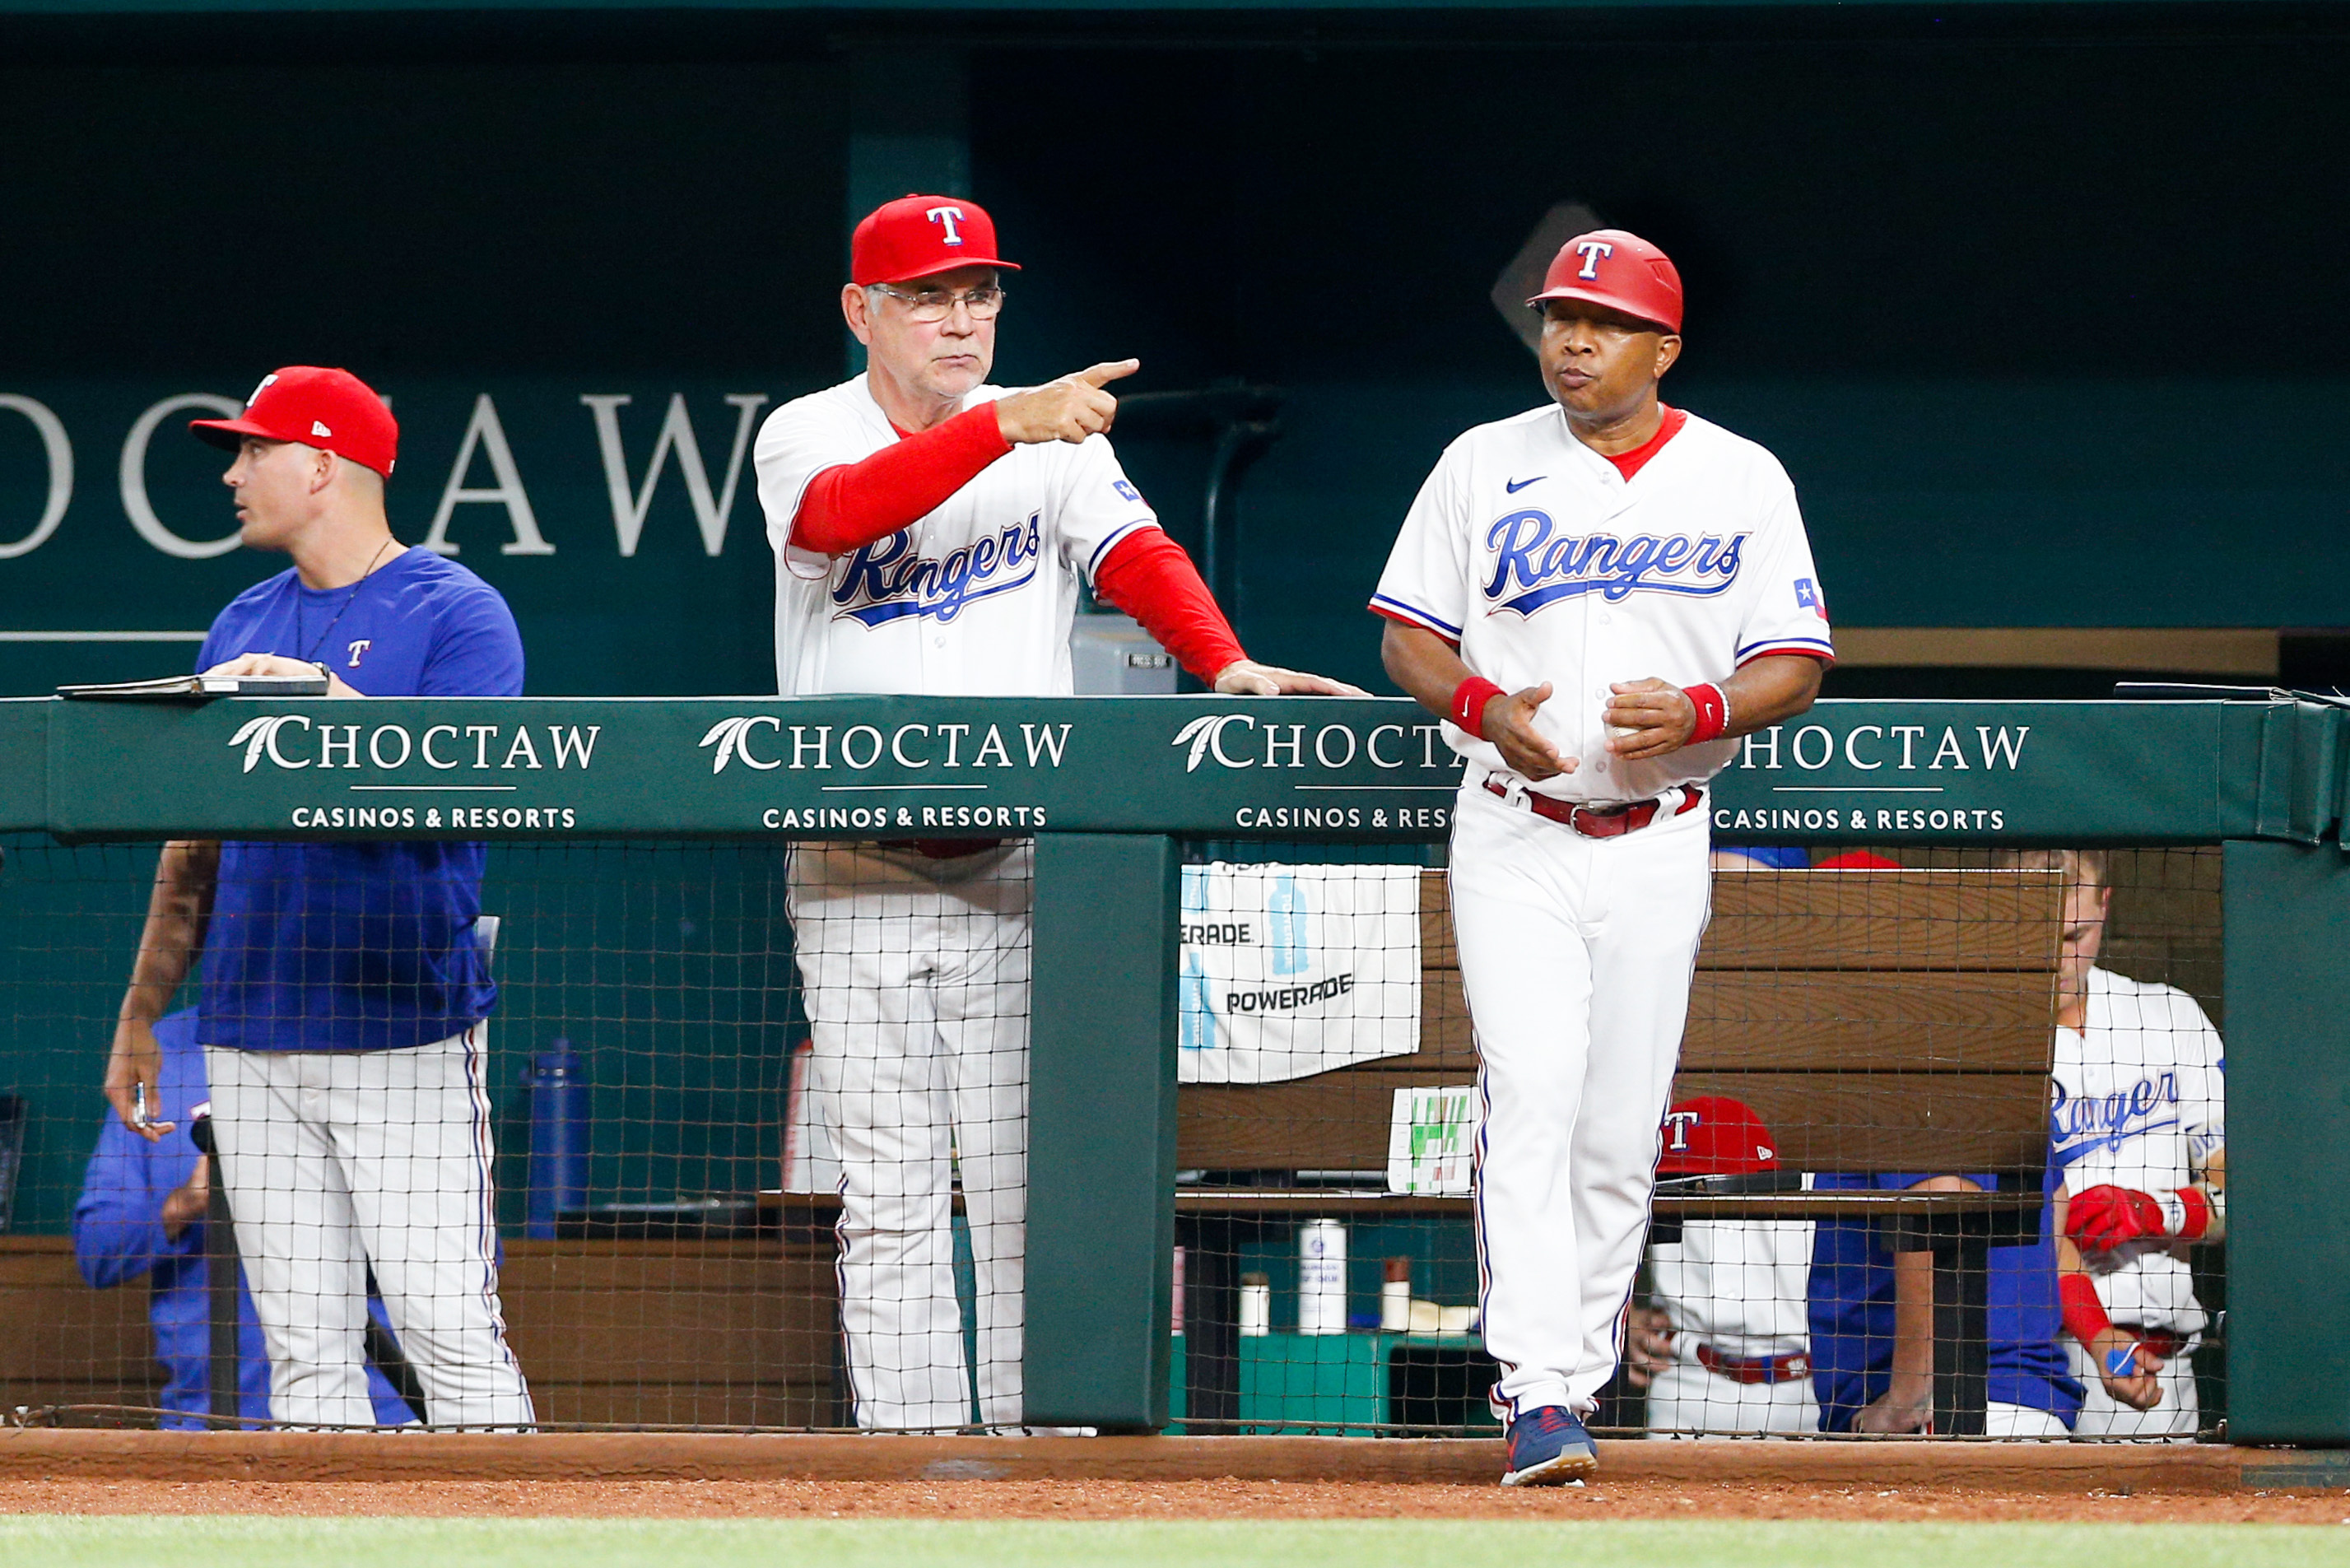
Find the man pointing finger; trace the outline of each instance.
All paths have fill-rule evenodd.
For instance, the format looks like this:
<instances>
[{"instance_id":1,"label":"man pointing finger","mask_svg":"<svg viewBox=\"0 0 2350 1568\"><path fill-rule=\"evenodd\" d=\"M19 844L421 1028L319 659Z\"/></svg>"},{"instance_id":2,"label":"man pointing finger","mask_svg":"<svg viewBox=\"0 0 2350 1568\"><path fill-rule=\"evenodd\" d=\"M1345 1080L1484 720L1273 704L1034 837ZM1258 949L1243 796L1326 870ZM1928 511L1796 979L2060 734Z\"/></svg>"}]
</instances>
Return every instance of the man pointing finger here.
<instances>
[{"instance_id":1,"label":"man pointing finger","mask_svg":"<svg viewBox=\"0 0 2350 1568\"><path fill-rule=\"evenodd\" d=\"M756 442L757 483L777 558L776 658L782 693L1066 696L1073 688L1069 638L1080 582L1140 621L1184 667L1229 694L1354 693L1343 683L1250 662L1190 561L1165 535L1103 438L1117 415L1111 385L1139 369L1133 358L1101 363L1029 389L985 386L1004 297L994 223L976 202L917 195L886 204L858 225L841 309L869 356L867 373L777 410ZM810 1100L842 1163L842 1311L858 1423L868 1428L956 1428L976 1418L998 1429L1021 1424L1031 857L1024 839L909 840L798 846L789 877L789 907L812 1032ZM975 1377L967 1376L951 1224L958 1176L974 1262ZM978 742L941 732L941 768L986 764Z\"/></svg>"}]
</instances>

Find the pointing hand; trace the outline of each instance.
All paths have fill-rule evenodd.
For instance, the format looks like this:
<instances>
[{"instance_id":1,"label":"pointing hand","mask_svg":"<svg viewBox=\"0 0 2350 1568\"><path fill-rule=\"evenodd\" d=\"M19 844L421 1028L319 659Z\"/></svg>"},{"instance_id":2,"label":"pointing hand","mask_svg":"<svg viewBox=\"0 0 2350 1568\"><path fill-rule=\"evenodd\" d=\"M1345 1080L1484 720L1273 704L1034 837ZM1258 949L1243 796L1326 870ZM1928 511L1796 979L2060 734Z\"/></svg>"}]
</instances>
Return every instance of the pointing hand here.
<instances>
[{"instance_id":1,"label":"pointing hand","mask_svg":"<svg viewBox=\"0 0 2350 1568\"><path fill-rule=\"evenodd\" d=\"M1104 388L1107 382L1132 375L1140 368L1139 359L1099 363L1036 388L999 400L994 405L1000 430L1006 441L1017 444L1058 441L1076 443L1110 429L1115 420L1117 401Z\"/></svg>"}]
</instances>

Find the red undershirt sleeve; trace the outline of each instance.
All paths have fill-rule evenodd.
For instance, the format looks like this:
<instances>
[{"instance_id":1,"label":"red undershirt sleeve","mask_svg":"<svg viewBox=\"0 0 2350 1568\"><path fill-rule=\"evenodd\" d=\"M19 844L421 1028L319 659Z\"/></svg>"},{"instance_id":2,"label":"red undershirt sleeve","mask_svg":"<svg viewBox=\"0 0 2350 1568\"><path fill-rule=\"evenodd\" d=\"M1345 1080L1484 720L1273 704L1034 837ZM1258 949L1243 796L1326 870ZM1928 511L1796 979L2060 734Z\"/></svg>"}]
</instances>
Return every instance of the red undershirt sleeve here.
<instances>
[{"instance_id":1,"label":"red undershirt sleeve","mask_svg":"<svg viewBox=\"0 0 2350 1568\"><path fill-rule=\"evenodd\" d=\"M1159 527L1139 528L1115 545L1094 574L1095 593L1139 622L1188 671L1211 684L1224 669L1246 657L1233 632L1186 553Z\"/></svg>"},{"instance_id":2,"label":"red undershirt sleeve","mask_svg":"<svg viewBox=\"0 0 2350 1568\"><path fill-rule=\"evenodd\" d=\"M887 536L927 515L1012 448L1000 431L993 403L970 409L927 431L905 437L858 462L826 469L808 483L794 518L790 543L802 549L829 556L843 555Z\"/></svg>"}]
</instances>

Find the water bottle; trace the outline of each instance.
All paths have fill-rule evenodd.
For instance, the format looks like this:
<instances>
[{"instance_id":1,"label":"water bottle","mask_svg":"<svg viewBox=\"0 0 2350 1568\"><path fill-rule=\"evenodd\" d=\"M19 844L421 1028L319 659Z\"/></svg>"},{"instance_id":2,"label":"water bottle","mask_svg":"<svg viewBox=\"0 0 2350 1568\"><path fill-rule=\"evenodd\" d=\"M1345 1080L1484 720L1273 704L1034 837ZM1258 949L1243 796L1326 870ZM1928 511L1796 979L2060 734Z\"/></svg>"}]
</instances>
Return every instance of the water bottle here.
<instances>
[{"instance_id":1,"label":"water bottle","mask_svg":"<svg viewBox=\"0 0 2350 1568\"><path fill-rule=\"evenodd\" d=\"M530 1098L531 1129L526 1168L526 1234L535 1240L556 1237L558 1212L586 1207L590 1118L589 1092L580 1054L558 1037L552 1049L533 1054L523 1081Z\"/></svg>"},{"instance_id":2,"label":"water bottle","mask_svg":"<svg viewBox=\"0 0 2350 1568\"><path fill-rule=\"evenodd\" d=\"M1294 874L1281 874L1274 877L1267 900L1268 944L1272 950L1272 973L1282 977L1306 973L1314 965L1310 930L1311 911L1299 880Z\"/></svg>"}]
</instances>

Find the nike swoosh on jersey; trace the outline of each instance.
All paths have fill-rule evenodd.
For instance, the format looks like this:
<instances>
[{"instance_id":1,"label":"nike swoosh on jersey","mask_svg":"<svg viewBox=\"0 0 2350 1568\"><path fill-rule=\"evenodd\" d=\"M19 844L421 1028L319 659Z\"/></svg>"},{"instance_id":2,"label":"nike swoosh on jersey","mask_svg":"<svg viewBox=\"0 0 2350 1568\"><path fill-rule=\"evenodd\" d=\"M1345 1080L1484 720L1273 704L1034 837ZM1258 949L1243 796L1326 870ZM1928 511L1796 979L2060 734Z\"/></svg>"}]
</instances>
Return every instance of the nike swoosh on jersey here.
<instances>
[{"instance_id":1,"label":"nike swoosh on jersey","mask_svg":"<svg viewBox=\"0 0 2350 1568\"><path fill-rule=\"evenodd\" d=\"M1513 494L1548 476L1537 475L1523 481L1505 481L1505 490L1507 493Z\"/></svg>"}]
</instances>

